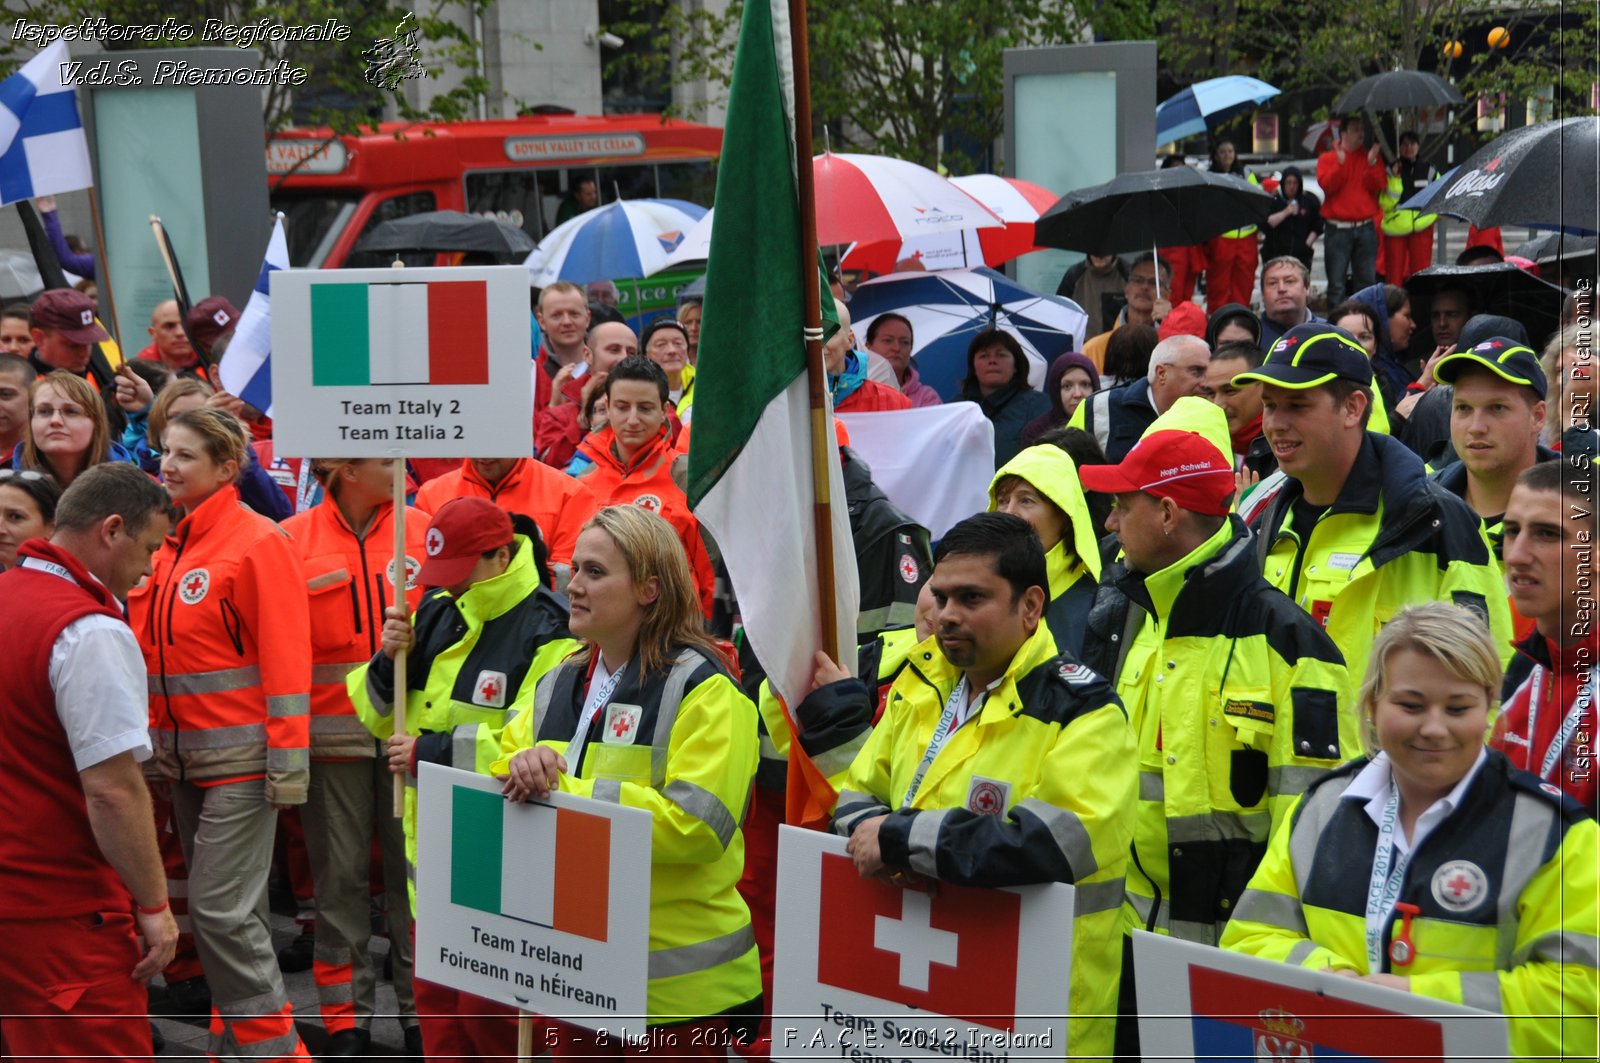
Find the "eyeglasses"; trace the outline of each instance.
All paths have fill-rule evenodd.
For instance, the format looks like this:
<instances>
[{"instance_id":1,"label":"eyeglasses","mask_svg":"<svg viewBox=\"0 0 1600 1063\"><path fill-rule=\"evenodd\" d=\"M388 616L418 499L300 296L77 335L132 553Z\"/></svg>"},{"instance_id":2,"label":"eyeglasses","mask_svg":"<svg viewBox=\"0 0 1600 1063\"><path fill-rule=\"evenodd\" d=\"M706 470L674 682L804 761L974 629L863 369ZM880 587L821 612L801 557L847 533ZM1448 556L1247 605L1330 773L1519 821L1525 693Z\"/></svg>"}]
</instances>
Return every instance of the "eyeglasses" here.
<instances>
[{"instance_id":1,"label":"eyeglasses","mask_svg":"<svg viewBox=\"0 0 1600 1063\"><path fill-rule=\"evenodd\" d=\"M58 414L65 420L89 419L91 414L80 406L66 405L59 407L42 405L34 407L33 416L47 420L51 419Z\"/></svg>"},{"instance_id":2,"label":"eyeglasses","mask_svg":"<svg viewBox=\"0 0 1600 1063\"><path fill-rule=\"evenodd\" d=\"M42 482L48 479L47 475L36 470L27 469L21 470L9 468L0 468L0 482L16 479L28 482Z\"/></svg>"}]
</instances>

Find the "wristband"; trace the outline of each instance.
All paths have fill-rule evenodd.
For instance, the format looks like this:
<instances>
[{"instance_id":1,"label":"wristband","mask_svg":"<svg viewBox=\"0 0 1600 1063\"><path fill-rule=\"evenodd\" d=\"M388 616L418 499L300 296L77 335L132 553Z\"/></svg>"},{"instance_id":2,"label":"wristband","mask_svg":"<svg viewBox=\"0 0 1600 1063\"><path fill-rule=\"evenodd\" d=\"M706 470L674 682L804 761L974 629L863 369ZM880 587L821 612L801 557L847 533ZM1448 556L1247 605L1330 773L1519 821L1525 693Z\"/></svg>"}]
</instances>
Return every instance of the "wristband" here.
<instances>
[{"instance_id":1,"label":"wristband","mask_svg":"<svg viewBox=\"0 0 1600 1063\"><path fill-rule=\"evenodd\" d=\"M150 916L156 915L168 909L169 905L169 900L165 899L159 905L148 907L140 905L136 902L136 909L139 914Z\"/></svg>"},{"instance_id":2,"label":"wristband","mask_svg":"<svg viewBox=\"0 0 1600 1063\"><path fill-rule=\"evenodd\" d=\"M1430 389L1420 381L1415 381L1406 385L1406 391L1414 393L1423 393Z\"/></svg>"}]
</instances>

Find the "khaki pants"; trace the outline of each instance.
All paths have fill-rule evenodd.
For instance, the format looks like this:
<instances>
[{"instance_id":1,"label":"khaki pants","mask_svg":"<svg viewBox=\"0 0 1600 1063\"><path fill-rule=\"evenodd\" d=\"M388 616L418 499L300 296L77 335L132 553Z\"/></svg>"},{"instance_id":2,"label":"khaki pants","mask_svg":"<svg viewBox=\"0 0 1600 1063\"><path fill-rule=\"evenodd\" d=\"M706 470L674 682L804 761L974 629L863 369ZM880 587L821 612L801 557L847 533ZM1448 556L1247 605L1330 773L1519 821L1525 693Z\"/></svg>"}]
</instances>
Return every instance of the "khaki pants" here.
<instances>
[{"instance_id":1,"label":"khaki pants","mask_svg":"<svg viewBox=\"0 0 1600 1063\"><path fill-rule=\"evenodd\" d=\"M412 960L402 821L392 814L392 778L382 757L348 761L313 760L308 800L301 813L316 900L315 978L324 1025L330 1034L353 1027L370 1028L374 1007L376 977L368 948L371 932L369 909L370 844L375 824L378 833L390 922L390 945L399 1015L403 1027L417 1024L412 984Z\"/></svg>"}]
</instances>

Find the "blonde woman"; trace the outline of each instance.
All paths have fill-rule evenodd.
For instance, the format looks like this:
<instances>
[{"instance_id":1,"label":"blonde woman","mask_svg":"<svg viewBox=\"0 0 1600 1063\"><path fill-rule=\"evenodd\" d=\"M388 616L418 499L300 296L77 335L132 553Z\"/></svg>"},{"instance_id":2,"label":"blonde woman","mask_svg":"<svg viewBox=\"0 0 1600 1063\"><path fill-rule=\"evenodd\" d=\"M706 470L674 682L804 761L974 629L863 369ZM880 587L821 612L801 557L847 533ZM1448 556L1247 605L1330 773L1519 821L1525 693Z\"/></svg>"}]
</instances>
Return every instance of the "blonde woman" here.
<instances>
[{"instance_id":1,"label":"blonde woman","mask_svg":"<svg viewBox=\"0 0 1600 1063\"><path fill-rule=\"evenodd\" d=\"M1547 400L1546 423L1542 441L1547 445L1561 450L1564 433L1575 427L1592 428L1596 422L1595 403L1597 396L1596 376L1600 366L1593 339L1594 333L1575 324L1563 329L1548 342L1542 357L1542 365L1550 390Z\"/></svg>"},{"instance_id":2,"label":"blonde woman","mask_svg":"<svg viewBox=\"0 0 1600 1063\"><path fill-rule=\"evenodd\" d=\"M1501 677L1498 650L1476 612L1430 602L1402 611L1378 634L1358 702L1368 754L1314 782L1272 844L1223 933L1222 947L1296 965L1328 970L1411 992L1510 1016L1511 1048L1516 1058L1595 1058L1597 899L1600 895L1600 854L1596 822L1558 789L1516 768L1484 743Z\"/></svg>"}]
</instances>

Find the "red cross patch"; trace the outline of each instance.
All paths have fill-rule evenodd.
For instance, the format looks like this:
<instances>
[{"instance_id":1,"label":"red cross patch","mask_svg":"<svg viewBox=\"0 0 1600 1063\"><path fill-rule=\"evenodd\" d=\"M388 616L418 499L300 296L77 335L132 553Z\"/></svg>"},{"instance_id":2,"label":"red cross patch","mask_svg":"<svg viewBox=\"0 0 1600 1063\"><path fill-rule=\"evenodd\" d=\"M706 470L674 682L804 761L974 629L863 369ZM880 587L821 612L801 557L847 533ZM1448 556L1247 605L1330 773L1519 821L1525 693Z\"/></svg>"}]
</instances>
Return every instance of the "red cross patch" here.
<instances>
[{"instance_id":1,"label":"red cross patch","mask_svg":"<svg viewBox=\"0 0 1600 1063\"><path fill-rule=\"evenodd\" d=\"M505 706L507 678L504 672L489 670L481 670L474 687L473 703L485 707L501 708Z\"/></svg>"},{"instance_id":2,"label":"red cross patch","mask_svg":"<svg viewBox=\"0 0 1600 1063\"><path fill-rule=\"evenodd\" d=\"M909 554L903 554L898 564L899 574L903 581L909 584L915 584L920 574L920 570L915 558Z\"/></svg>"},{"instance_id":3,"label":"red cross patch","mask_svg":"<svg viewBox=\"0 0 1600 1063\"><path fill-rule=\"evenodd\" d=\"M966 803L967 810L976 814L1004 818L1008 805L1010 784L1003 781L973 775L970 783Z\"/></svg>"},{"instance_id":4,"label":"red cross patch","mask_svg":"<svg viewBox=\"0 0 1600 1063\"><path fill-rule=\"evenodd\" d=\"M205 598L209 590L210 576L209 571L203 567L190 570L179 582L178 594L181 601L187 605L197 604Z\"/></svg>"},{"instance_id":5,"label":"red cross patch","mask_svg":"<svg viewBox=\"0 0 1600 1063\"><path fill-rule=\"evenodd\" d=\"M641 706L613 703L608 705L602 738L602 742L608 744L632 744L636 735L642 713Z\"/></svg>"},{"instance_id":6,"label":"red cross patch","mask_svg":"<svg viewBox=\"0 0 1600 1063\"><path fill-rule=\"evenodd\" d=\"M1441 865L1431 878L1431 891L1434 898L1442 907L1454 913L1462 913L1476 908L1487 896L1489 885L1487 876L1483 870L1473 862L1464 860L1452 860Z\"/></svg>"}]
</instances>

